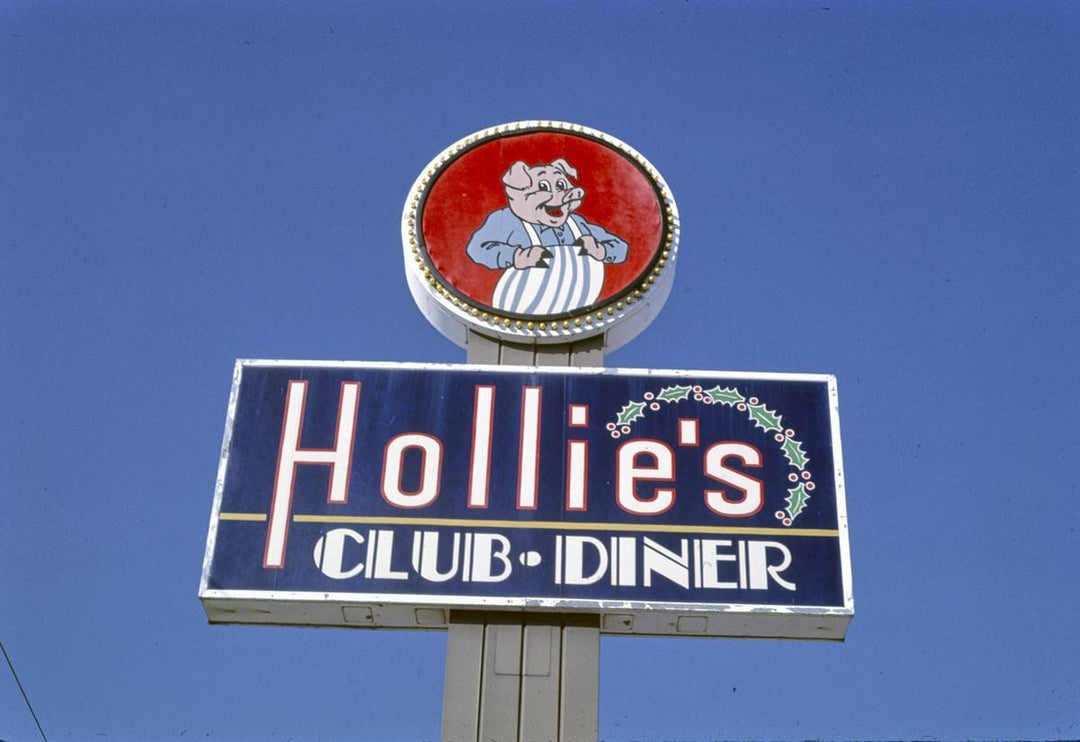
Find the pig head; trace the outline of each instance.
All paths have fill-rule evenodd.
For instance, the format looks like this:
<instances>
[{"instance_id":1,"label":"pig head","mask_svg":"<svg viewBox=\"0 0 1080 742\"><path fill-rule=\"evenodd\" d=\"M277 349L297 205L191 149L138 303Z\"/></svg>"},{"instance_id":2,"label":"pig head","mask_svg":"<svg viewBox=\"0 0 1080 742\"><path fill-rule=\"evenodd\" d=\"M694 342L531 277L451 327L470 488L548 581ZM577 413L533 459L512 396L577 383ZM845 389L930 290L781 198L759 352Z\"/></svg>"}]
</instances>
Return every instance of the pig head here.
<instances>
[{"instance_id":1,"label":"pig head","mask_svg":"<svg viewBox=\"0 0 1080 742\"><path fill-rule=\"evenodd\" d=\"M571 213L579 207L585 195L584 189L573 185L570 181L577 178L577 172L566 160L559 158L548 164L542 164L531 167L520 161L514 163L502 178L511 211L516 216L525 221L552 227L563 227Z\"/></svg>"}]
</instances>

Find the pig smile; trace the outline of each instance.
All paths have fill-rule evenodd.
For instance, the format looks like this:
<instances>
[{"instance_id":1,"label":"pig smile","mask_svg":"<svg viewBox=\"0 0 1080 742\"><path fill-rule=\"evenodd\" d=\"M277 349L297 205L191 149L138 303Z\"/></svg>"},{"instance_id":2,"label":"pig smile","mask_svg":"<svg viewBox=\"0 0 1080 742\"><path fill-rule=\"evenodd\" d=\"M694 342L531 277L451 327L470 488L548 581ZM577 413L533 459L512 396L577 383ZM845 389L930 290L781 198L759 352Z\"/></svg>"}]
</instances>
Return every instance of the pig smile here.
<instances>
[{"instance_id":1,"label":"pig smile","mask_svg":"<svg viewBox=\"0 0 1080 742\"><path fill-rule=\"evenodd\" d=\"M563 211L561 205L557 206L545 206L544 208L547 214L554 217L559 217L563 215Z\"/></svg>"}]
</instances>

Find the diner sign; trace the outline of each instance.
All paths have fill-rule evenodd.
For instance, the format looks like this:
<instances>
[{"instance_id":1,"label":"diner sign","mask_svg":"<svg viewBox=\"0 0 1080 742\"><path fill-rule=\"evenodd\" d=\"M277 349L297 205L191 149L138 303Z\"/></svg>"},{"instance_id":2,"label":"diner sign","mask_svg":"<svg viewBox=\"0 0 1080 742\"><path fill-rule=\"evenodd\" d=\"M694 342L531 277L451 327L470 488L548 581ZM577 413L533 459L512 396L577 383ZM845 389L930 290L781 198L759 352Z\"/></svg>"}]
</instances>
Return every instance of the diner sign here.
<instances>
[{"instance_id":1,"label":"diner sign","mask_svg":"<svg viewBox=\"0 0 1080 742\"><path fill-rule=\"evenodd\" d=\"M842 639L853 610L835 378L825 375L333 362L237 361L199 596L212 622L427 628L447 628L450 609L507 610L596 614L605 633Z\"/></svg>"}]
</instances>

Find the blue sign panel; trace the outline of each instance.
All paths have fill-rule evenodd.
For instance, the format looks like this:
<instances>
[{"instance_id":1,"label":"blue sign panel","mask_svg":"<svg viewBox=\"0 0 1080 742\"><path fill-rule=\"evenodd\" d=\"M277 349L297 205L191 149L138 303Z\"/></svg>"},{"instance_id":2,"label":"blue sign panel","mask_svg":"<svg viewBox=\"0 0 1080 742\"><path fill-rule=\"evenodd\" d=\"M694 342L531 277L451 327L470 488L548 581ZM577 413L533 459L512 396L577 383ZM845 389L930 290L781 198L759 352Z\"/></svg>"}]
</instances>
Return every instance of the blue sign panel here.
<instances>
[{"instance_id":1,"label":"blue sign panel","mask_svg":"<svg viewBox=\"0 0 1080 742\"><path fill-rule=\"evenodd\" d=\"M605 632L842 638L853 611L834 378L827 376L422 365L240 361L237 366L200 593L211 621L444 628L451 608L600 613Z\"/></svg>"}]
</instances>

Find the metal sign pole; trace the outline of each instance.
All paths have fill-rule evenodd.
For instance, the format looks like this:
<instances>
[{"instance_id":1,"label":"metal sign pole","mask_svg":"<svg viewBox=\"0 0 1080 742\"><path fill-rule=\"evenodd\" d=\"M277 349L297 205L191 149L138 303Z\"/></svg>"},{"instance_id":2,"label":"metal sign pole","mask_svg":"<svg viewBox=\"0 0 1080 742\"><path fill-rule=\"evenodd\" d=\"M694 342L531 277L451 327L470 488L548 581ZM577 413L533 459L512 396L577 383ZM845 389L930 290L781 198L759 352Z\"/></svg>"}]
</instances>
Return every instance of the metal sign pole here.
<instances>
[{"instance_id":1,"label":"metal sign pole","mask_svg":"<svg viewBox=\"0 0 1080 742\"><path fill-rule=\"evenodd\" d=\"M595 742L598 735L599 617L551 614L524 614L453 611L450 615L441 736L444 742L519 741ZM574 343L547 345L518 345L500 341L469 331L466 361L471 364L602 367L604 354L603 335Z\"/></svg>"}]
</instances>

